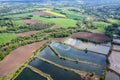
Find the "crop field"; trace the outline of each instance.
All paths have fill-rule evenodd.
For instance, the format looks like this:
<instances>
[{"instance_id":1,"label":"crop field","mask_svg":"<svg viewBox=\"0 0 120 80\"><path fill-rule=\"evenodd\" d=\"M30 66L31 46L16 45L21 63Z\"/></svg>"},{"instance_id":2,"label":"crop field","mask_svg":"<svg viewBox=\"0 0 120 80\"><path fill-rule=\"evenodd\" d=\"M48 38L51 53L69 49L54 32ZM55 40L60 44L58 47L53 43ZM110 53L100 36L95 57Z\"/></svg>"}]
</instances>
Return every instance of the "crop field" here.
<instances>
[{"instance_id":1,"label":"crop field","mask_svg":"<svg viewBox=\"0 0 120 80\"><path fill-rule=\"evenodd\" d=\"M73 38L82 38L87 39L92 41L101 42L108 41L109 39L109 37L108 37L103 34L96 33L84 32L77 32L79 33L75 33L70 36Z\"/></svg>"},{"instance_id":2,"label":"crop field","mask_svg":"<svg viewBox=\"0 0 120 80\"><path fill-rule=\"evenodd\" d=\"M60 13L62 12L62 10L58 10L54 9L56 10L52 10L53 12Z\"/></svg>"},{"instance_id":3,"label":"crop field","mask_svg":"<svg viewBox=\"0 0 120 80\"><path fill-rule=\"evenodd\" d=\"M66 18L66 16L65 15L54 12L53 12L49 10L47 10L43 11L49 14L51 14L55 16Z\"/></svg>"},{"instance_id":4,"label":"crop field","mask_svg":"<svg viewBox=\"0 0 120 80\"><path fill-rule=\"evenodd\" d=\"M23 26L24 24L25 23L21 20L16 20L15 23L17 26Z\"/></svg>"},{"instance_id":5,"label":"crop field","mask_svg":"<svg viewBox=\"0 0 120 80\"><path fill-rule=\"evenodd\" d=\"M29 12L27 13L22 13L11 15L6 16L4 17L15 18L22 17L26 17L30 15L33 15L33 12Z\"/></svg>"},{"instance_id":6,"label":"crop field","mask_svg":"<svg viewBox=\"0 0 120 80\"><path fill-rule=\"evenodd\" d=\"M110 26L108 25L112 25L111 24L103 22L93 22L93 26L97 27L96 31L103 33L105 32L105 27Z\"/></svg>"},{"instance_id":7,"label":"crop field","mask_svg":"<svg viewBox=\"0 0 120 80\"><path fill-rule=\"evenodd\" d=\"M36 20L31 19L33 20L27 19L22 21L26 24L34 24L39 23L44 21Z\"/></svg>"},{"instance_id":8,"label":"crop field","mask_svg":"<svg viewBox=\"0 0 120 80\"><path fill-rule=\"evenodd\" d=\"M41 32L39 31L31 31L27 32L19 33L17 35L22 37L29 36L36 33Z\"/></svg>"},{"instance_id":9,"label":"crop field","mask_svg":"<svg viewBox=\"0 0 120 80\"><path fill-rule=\"evenodd\" d=\"M120 0L18 0L0 0L0 80L120 80Z\"/></svg>"},{"instance_id":10,"label":"crop field","mask_svg":"<svg viewBox=\"0 0 120 80\"><path fill-rule=\"evenodd\" d=\"M28 59L30 58L28 57L31 57L36 50L41 46L47 42L48 41L40 41L42 42L38 42L24 46L20 47L17 49L13 51L6 57L5 58L5 59L0 62L0 77L2 77L6 76L15 71ZM12 65L15 64L17 65ZM18 56L20 57L17 57Z\"/></svg>"},{"instance_id":11,"label":"crop field","mask_svg":"<svg viewBox=\"0 0 120 80\"><path fill-rule=\"evenodd\" d=\"M120 46L118 45L113 45L113 50L118 51L120 52Z\"/></svg>"},{"instance_id":12,"label":"crop field","mask_svg":"<svg viewBox=\"0 0 120 80\"><path fill-rule=\"evenodd\" d=\"M105 80L120 80L120 76L119 76L115 73L111 71L108 71L106 76Z\"/></svg>"},{"instance_id":13,"label":"crop field","mask_svg":"<svg viewBox=\"0 0 120 80\"><path fill-rule=\"evenodd\" d=\"M112 23L120 25L120 20L114 19L108 19L109 22Z\"/></svg>"},{"instance_id":14,"label":"crop field","mask_svg":"<svg viewBox=\"0 0 120 80\"><path fill-rule=\"evenodd\" d=\"M66 16L71 19L83 20L85 18L79 15L75 12L67 10L64 10L63 13L66 13Z\"/></svg>"},{"instance_id":15,"label":"crop field","mask_svg":"<svg viewBox=\"0 0 120 80\"><path fill-rule=\"evenodd\" d=\"M49 14L45 12L40 11L42 12L36 12L32 14L35 16L40 16L45 14Z\"/></svg>"},{"instance_id":16,"label":"crop field","mask_svg":"<svg viewBox=\"0 0 120 80\"><path fill-rule=\"evenodd\" d=\"M41 23L41 20L45 22L51 23L55 23L57 26L66 27L64 28L72 27L76 27L77 25L76 26L77 20L73 20L72 18L70 19L71 18L66 18L66 16L61 14L57 13L47 10L42 12L29 13L17 14L9 16L7 17L13 17L15 21L15 24L18 26L22 26L26 24L24 23L32 23L30 22L34 23L34 21L26 21L26 19L22 19L22 18L27 17L30 15L34 15L31 17L33 20L36 20L35 22L37 21L38 23L37 19L38 21L39 19ZM44 15L45 14L49 14L60 17L62 18L49 18L39 17L40 15ZM78 19L78 16L74 16L77 17ZM70 15L73 16L75 15Z\"/></svg>"},{"instance_id":17,"label":"crop field","mask_svg":"<svg viewBox=\"0 0 120 80\"><path fill-rule=\"evenodd\" d=\"M110 64L110 69L113 69L111 70L118 72L116 73L120 73L120 52L114 51L113 50L109 58Z\"/></svg>"},{"instance_id":18,"label":"crop field","mask_svg":"<svg viewBox=\"0 0 120 80\"><path fill-rule=\"evenodd\" d=\"M54 23L59 26L66 28L71 27L76 27L77 25L76 26L77 21L72 19L60 18L48 18L38 17L34 16L33 19L36 19L41 20L47 22Z\"/></svg>"},{"instance_id":19,"label":"crop field","mask_svg":"<svg viewBox=\"0 0 120 80\"><path fill-rule=\"evenodd\" d=\"M13 39L17 38L17 35L16 34L8 33L3 33L1 34L0 35L0 44L3 44L8 42L12 40Z\"/></svg>"}]
</instances>

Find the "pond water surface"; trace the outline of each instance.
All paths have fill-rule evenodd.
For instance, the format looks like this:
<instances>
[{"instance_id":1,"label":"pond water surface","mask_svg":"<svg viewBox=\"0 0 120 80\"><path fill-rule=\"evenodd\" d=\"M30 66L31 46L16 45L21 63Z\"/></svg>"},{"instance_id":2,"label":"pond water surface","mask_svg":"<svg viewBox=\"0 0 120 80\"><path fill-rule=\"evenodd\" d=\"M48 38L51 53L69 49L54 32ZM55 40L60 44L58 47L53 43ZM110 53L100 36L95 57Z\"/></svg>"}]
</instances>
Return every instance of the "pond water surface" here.
<instances>
[{"instance_id":1,"label":"pond water surface","mask_svg":"<svg viewBox=\"0 0 120 80\"><path fill-rule=\"evenodd\" d=\"M89 64L87 64L79 62L78 63L76 62L71 61L67 60L60 59L59 57L55 55L53 51L48 47L45 47L47 48L43 48L45 49L41 51L39 55L39 57L41 57L53 62L60 65L70 68L76 69L81 71L90 72L90 73L94 72L98 75L101 75L103 73L103 69L99 67ZM89 68L88 69L88 67L89 67Z\"/></svg>"},{"instance_id":2,"label":"pond water surface","mask_svg":"<svg viewBox=\"0 0 120 80\"><path fill-rule=\"evenodd\" d=\"M25 68L15 80L47 80L47 79L34 72L30 69L29 68Z\"/></svg>"},{"instance_id":3,"label":"pond water surface","mask_svg":"<svg viewBox=\"0 0 120 80\"><path fill-rule=\"evenodd\" d=\"M89 42L84 42L80 40L69 38L71 39L69 39L63 42L70 45L71 45L80 49L86 49L86 48L91 51L92 51L103 54L108 55L111 45L110 41L109 43L97 44L96 44Z\"/></svg>"},{"instance_id":4,"label":"pond water surface","mask_svg":"<svg viewBox=\"0 0 120 80\"><path fill-rule=\"evenodd\" d=\"M30 62L30 65L40 70L45 73L50 74L53 79L56 80L81 80L81 77L75 73L71 72L72 71L67 71L59 68L53 65L40 60L36 58L34 60Z\"/></svg>"},{"instance_id":5,"label":"pond water surface","mask_svg":"<svg viewBox=\"0 0 120 80\"><path fill-rule=\"evenodd\" d=\"M66 45L62 44L63 43L52 42L50 45L59 52L61 56L67 57L77 60L81 60L89 62L91 62L102 65L102 66L106 66L107 65L106 61L106 57L103 55L98 54L93 52L88 52L86 53L85 51L79 50L76 49Z\"/></svg>"}]
</instances>

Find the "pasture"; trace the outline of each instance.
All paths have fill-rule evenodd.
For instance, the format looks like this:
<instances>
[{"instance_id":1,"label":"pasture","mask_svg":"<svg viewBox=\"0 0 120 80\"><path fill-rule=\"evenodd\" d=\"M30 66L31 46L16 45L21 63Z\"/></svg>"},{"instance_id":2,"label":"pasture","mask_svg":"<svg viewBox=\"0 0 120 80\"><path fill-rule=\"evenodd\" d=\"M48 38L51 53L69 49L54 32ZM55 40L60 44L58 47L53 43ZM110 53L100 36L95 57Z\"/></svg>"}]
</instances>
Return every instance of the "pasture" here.
<instances>
[{"instance_id":1,"label":"pasture","mask_svg":"<svg viewBox=\"0 0 120 80\"><path fill-rule=\"evenodd\" d=\"M108 25L112 25L111 24L103 22L93 22L93 26L97 27L97 29L95 29L95 31L103 33L105 32L105 27L110 26Z\"/></svg>"},{"instance_id":2,"label":"pasture","mask_svg":"<svg viewBox=\"0 0 120 80\"><path fill-rule=\"evenodd\" d=\"M29 12L25 13L20 13L12 15L4 16L6 17L13 18L24 17L22 18L29 16L29 15L33 15L33 12Z\"/></svg>"},{"instance_id":3,"label":"pasture","mask_svg":"<svg viewBox=\"0 0 120 80\"><path fill-rule=\"evenodd\" d=\"M75 12L67 10L64 10L63 13L65 13L67 17L67 18L79 20L83 20L85 17L80 16Z\"/></svg>"},{"instance_id":4,"label":"pasture","mask_svg":"<svg viewBox=\"0 0 120 80\"><path fill-rule=\"evenodd\" d=\"M36 19L44 21L50 23L54 23L59 26L66 28L71 27L76 27L77 25L76 26L77 21L72 19L60 18L48 18L38 17L34 16L33 19Z\"/></svg>"},{"instance_id":5,"label":"pasture","mask_svg":"<svg viewBox=\"0 0 120 80\"><path fill-rule=\"evenodd\" d=\"M12 40L13 39L17 38L17 35L12 33L1 33L0 36L0 44L3 44L8 42Z\"/></svg>"},{"instance_id":6,"label":"pasture","mask_svg":"<svg viewBox=\"0 0 120 80\"><path fill-rule=\"evenodd\" d=\"M16 20L15 22L16 26L20 26L24 25L24 22L21 20Z\"/></svg>"},{"instance_id":7,"label":"pasture","mask_svg":"<svg viewBox=\"0 0 120 80\"><path fill-rule=\"evenodd\" d=\"M108 19L108 22L115 24L120 25L120 20L114 19L110 19L112 18Z\"/></svg>"}]
</instances>

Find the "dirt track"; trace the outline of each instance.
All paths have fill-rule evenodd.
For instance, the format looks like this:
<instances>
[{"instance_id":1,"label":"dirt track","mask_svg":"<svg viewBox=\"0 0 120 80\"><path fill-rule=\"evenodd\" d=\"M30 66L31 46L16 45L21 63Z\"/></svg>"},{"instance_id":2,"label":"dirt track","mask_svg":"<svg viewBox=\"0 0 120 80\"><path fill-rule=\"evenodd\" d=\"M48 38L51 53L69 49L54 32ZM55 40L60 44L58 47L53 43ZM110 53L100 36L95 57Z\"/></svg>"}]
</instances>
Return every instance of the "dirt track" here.
<instances>
[{"instance_id":1,"label":"dirt track","mask_svg":"<svg viewBox=\"0 0 120 80\"><path fill-rule=\"evenodd\" d=\"M7 56L6 57L5 59L0 62L0 77L2 77L6 76L15 71L28 59L29 59L38 48L47 42L48 41L40 41L42 42L38 42L24 46L20 47L17 49L13 51Z\"/></svg>"},{"instance_id":2,"label":"dirt track","mask_svg":"<svg viewBox=\"0 0 120 80\"><path fill-rule=\"evenodd\" d=\"M67 38L54 38L51 40L58 42L62 42Z\"/></svg>"},{"instance_id":3,"label":"dirt track","mask_svg":"<svg viewBox=\"0 0 120 80\"><path fill-rule=\"evenodd\" d=\"M39 23L44 21L39 20L27 19L26 19L22 21L26 24L34 24Z\"/></svg>"},{"instance_id":4,"label":"dirt track","mask_svg":"<svg viewBox=\"0 0 120 80\"><path fill-rule=\"evenodd\" d=\"M55 29L60 28L60 26L56 25L55 25L51 27L51 29Z\"/></svg>"}]
</instances>

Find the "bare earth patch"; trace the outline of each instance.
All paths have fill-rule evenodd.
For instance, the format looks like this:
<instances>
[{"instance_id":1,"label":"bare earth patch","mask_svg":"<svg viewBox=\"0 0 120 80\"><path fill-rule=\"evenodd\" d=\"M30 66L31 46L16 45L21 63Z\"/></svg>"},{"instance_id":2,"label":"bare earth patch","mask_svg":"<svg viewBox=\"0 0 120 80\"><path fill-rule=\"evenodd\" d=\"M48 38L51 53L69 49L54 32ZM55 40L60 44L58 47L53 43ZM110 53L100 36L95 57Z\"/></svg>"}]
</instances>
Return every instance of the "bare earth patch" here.
<instances>
[{"instance_id":1,"label":"bare earth patch","mask_svg":"<svg viewBox=\"0 0 120 80\"><path fill-rule=\"evenodd\" d=\"M36 33L41 32L39 31L31 31L27 32L19 33L17 35L22 37L29 36Z\"/></svg>"},{"instance_id":2,"label":"bare earth patch","mask_svg":"<svg viewBox=\"0 0 120 80\"><path fill-rule=\"evenodd\" d=\"M118 51L120 52L120 45L113 45L113 50Z\"/></svg>"},{"instance_id":3,"label":"bare earth patch","mask_svg":"<svg viewBox=\"0 0 120 80\"><path fill-rule=\"evenodd\" d=\"M34 24L39 23L44 21L38 20L31 19L27 19L22 21L26 24Z\"/></svg>"},{"instance_id":4,"label":"bare earth patch","mask_svg":"<svg viewBox=\"0 0 120 80\"><path fill-rule=\"evenodd\" d=\"M108 37L103 34L96 33L84 32L77 32L79 33L75 33L71 35L71 38L75 38L73 39L79 38L83 38L88 39L94 41L98 41L100 42L103 41L101 42L109 40L109 37Z\"/></svg>"},{"instance_id":5,"label":"bare earth patch","mask_svg":"<svg viewBox=\"0 0 120 80\"><path fill-rule=\"evenodd\" d=\"M110 64L110 69L111 69L120 74L120 52L112 51L112 52L109 58Z\"/></svg>"},{"instance_id":6,"label":"bare earth patch","mask_svg":"<svg viewBox=\"0 0 120 80\"><path fill-rule=\"evenodd\" d=\"M62 42L67 38L54 38L51 40L58 42Z\"/></svg>"},{"instance_id":7,"label":"bare earth patch","mask_svg":"<svg viewBox=\"0 0 120 80\"><path fill-rule=\"evenodd\" d=\"M109 71L108 70L106 76L105 80L120 80L120 76L119 76L113 72Z\"/></svg>"},{"instance_id":8,"label":"bare earth patch","mask_svg":"<svg viewBox=\"0 0 120 80\"><path fill-rule=\"evenodd\" d=\"M29 59L38 48L47 42L47 40L39 42L38 42L24 46L18 48L10 53L5 59L0 62L0 77L4 77L17 70L25 61Z\"/></svg>"},{"instance_id":9,"label":"bare earth patch","mask_svg":"<svg viewBox=\"0 0 120 80\"><path fill-rule=\"evenodd\" d=\"M45 14L49 14L45 12L35 12L34 15L36 16L40 16Z\"/></svg>"}]
</instances>

